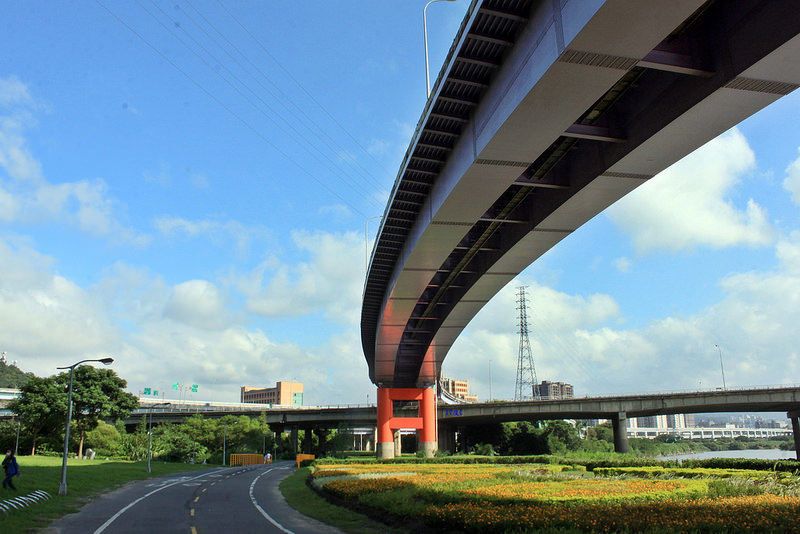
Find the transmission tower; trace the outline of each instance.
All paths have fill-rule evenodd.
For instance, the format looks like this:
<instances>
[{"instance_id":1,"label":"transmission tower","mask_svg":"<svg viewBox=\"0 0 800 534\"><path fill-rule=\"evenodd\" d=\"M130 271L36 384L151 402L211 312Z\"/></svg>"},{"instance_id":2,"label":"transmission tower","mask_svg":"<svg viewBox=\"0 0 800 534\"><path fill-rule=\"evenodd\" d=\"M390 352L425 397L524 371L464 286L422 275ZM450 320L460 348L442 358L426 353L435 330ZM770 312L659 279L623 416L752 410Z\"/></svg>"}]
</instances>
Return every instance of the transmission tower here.
<instances>
[{"instance_id":1,"label":"transmission tower","mask_svg":"<svg viewBox=\"0 0 800 534\"><path fill-rule=\"evenodd\" d=\"M540 398L538 383L528 333L527 310L525 291L526 287L522 286L518 288L518 295L517 308L519 311L519 329L518 333L520 334L518 360L514 401L521 401L533 399L538 401Z\"/></svg>"}]
</instances>

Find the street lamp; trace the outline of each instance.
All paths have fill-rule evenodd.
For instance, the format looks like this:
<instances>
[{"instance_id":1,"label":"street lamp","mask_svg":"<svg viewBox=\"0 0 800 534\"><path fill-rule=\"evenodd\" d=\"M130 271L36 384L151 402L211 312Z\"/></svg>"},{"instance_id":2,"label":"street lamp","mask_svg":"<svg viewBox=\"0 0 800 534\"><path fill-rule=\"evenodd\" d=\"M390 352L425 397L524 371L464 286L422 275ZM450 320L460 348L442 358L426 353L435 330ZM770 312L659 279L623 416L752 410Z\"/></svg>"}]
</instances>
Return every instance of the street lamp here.
<instances>
[{"instance_id":1,"label":"street lamp","mask_svg":"<svg viewBox=\"0 0 800 534\"><path fill-rule=\"evenodd\" d=\"M223 423L223 450L222 465L224 466L226 465L225 460L226 462L226 432L227 424L229 423ZM234 422L230 424L238 424L238 420Z\"/></svg>"},{"instance_id":2,"label":"street lamp","mask_svg":"<svg viewBox=\"0 0 800 534\"><path fill-rule=\"evenodd\" d=\"M724 372L723 361L721 351L721 347L720 349L719 345L714 345L718 348L719 354L720 364L722 377L723 385L723 391L727 390L726 389L726 385Z\"/></svg>"},{"instance_id":3,"label":"street lamp","mask_svg":"<svg viewBox=\"0 0 800 534\"><path fill-rule=\"evenodd\" d=\"M72 412L72 394L74 371L75 367L83 363L90 362L99 362L108 365L114 361L113 358L104 358L100 359L88 359L80 361L70 366L62 367L57 367L58 370L70 369L70 377L68 389L68 401L66 423L64 449L62 464L61 482L59 487L58 494L62 496L67 494L66 474L69 442L69 434Z\"/></svg>"},{"instance_id":4,"label":"street lamp","mask_svg":"<svg viewBox=\"0 0 800 534\"><path fill-rule=\"evenodd\" d=\"M429 97L431 92L430 87L429 65L428 60L428 52L427 29L426 10L431 3L443 1L447 1L451 2L456 0L430 0L425 6L423 10L423 25L424 41L425 59L426 81L427 96Z\"/></svg>"},{"instance_id":5,"label":"street lamp","mask_svg":"<svg viewBox=\"0 0 800 534\"><path fill-rule=\"evenodd\" d=\"M163 402L154 404L148 407L148 453L147 472L151 474L151 459L152 437L152 409L158 407L162 407L167 406L172 404L169 402Z\"/></svg>"},{"instance_id":6,"label":"street lamp","mask_svg":"<svg viewBox=\"0 0 800 534\"><path fill-rule=\"evenodd\" d=\"M19 440L21 425L21 420L18 420L18 426L16 435L15 450L15 456L19 455L18 454L18 450Z\"/></svg>"}]
</instances>

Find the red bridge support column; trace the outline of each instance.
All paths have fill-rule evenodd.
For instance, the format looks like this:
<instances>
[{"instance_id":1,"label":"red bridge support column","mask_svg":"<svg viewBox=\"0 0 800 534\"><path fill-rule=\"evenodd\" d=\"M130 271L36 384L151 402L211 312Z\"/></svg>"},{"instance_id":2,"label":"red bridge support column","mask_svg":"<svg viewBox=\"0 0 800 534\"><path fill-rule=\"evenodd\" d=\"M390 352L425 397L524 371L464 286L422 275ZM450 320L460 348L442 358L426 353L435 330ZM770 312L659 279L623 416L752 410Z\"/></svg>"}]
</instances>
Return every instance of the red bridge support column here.
<instances>
[{"instance_id":1,"label":"red bridge support column","mask_svg":"<svg viewBox=\"0 0 800 534\"><path fill-rule=\"evenodd\" d=\"M422 389L422 399L420 402L420 415L423 420L423 426L418 432L418 437L419 447L423 452L425 457L434 457L438 445L437 426L436 397L434 386Z\"/></svg>"},{"instance_id":2,"label":"red bridge support column","mask_svg":"<svg viewBox=\"0 0 800 534\"><path fill-rule=\"evenodd\" d=\"M378 388L377 393L377 427L376 450L377 459L394 458L394 438L391 426L391 422L393 415L393 407L390 388Z\"/></svg>"},{"instance_id":3,"label":"red bridge support column","mask_svg":"<svg viewBox=\"0 0 800 534\"><path fill-rule=\"evenodd\" d=\"M378 459L391 458L395 457L393 431L399 429L418 429L419 446L427 458L435 454L437 447L437 423L435 393L433 388L385 388L378 387L377 397L378 401L377 412L377 426L378 432L376 450ZM410 401L418 401L419 405L418 417L394 417L393 400Z\"/></svg>"}]
</instances>

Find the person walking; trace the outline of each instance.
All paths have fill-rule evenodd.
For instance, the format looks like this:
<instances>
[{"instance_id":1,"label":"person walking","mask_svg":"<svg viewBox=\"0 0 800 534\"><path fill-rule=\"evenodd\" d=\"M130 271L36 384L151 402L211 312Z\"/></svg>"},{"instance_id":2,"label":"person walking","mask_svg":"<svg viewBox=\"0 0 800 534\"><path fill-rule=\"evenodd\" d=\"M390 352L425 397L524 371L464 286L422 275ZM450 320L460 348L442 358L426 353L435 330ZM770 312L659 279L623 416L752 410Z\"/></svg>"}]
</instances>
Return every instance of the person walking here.
<instances>
[{"instance_id":1,"label":"person walking","mask_svg":"<svg viewBox=\"0 0 800 534\"><path fill-rule=\"evenodd\" d=\"M2 464L2 466L5 472L5 477L2 483L3 488L9 487L13 490L17 489L13 484L13 476L20 476L19 467L14 453L10 450L8 450Z\"/></svg>"}]
</instances>

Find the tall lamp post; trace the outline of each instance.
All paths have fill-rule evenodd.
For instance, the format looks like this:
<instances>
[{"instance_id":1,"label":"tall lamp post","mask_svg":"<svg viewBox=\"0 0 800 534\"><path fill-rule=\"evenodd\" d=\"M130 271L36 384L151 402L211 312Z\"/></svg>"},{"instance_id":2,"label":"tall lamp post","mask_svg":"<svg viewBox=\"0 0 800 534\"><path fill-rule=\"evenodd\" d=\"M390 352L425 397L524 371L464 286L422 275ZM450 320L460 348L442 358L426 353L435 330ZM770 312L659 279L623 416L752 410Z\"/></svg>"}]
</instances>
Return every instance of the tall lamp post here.
<instances>
[{"instance_id":1,"label":"tall lamp post","mask_svg":"<svg viewBox=\"0 0 800 534\"><path fill-rule=\"evenodd\" d=\"M147 472L151 474L151 461L152 439L152 409L158 407L162 407L167 406L172 404L169 402L163 402L154 404L148 407L148 451Z\"/></svg>"},{"instance_id":2,"label":"tall lamp post","mask_svg":"<svg viewBox=\"0 0 800 534\"><path fill-rule=\"evenodd\" d=\"M18 457L18 450L19 440L21 425L21 420L17 419L18 426L16 436L15 448L14 455Z\"/></svg>"},{"instance_id":3,"label":"tall lamp post","mask_svg":"<svg viewBox=\"0 0 800 534\"><path fill-rule=\"evenodd\" d=\"M58 492L59 495L63 496L67 494L66 474L69 442L69 435L72 412L72 393L74 373L74 368L83 363L90 362L99 362L108 365L114 361L113 358L104 358L100 359L88 359L80 361L70 366L56 368L60 370L70 369L70 377L68 389L68 401L66 423L64 449L62 464L61 481Z\"/></svg>"},{"instance_id":4,"label":"tall lamp post","mask_svg":"<svg viewBox=\"0 0 800 534\"><path fill-rule=\"evenodd\" d=\"M723 385L723 391L727 390L726 389L726 385L724 372L723 361L721 351L721 347L720 349L719 345L714 345L718 348L719 354L720 364L722 377Z\"/></svg>"},{"instance_id":5,"label":"tall lamp post","mask_svg":"<svg viewBox=\"0 0 800 534\"><path fill-rule=\"evenodd\" d=\"M451 2L456 0L430 0L425 6L423 10L423 23L424 43L425 59L426 81L427 96L429 97L431 92L430 87L429 65L428 58L427 24L426 11L429 5L433 3L443 1L447 1Z\"/></svg>"}]
</instances>

